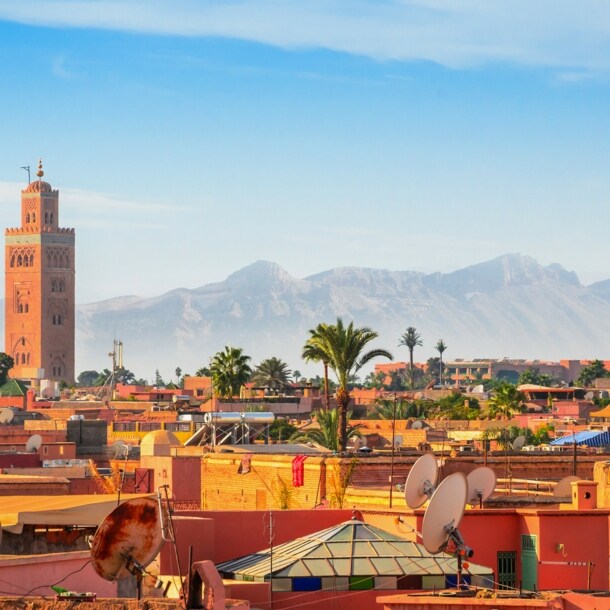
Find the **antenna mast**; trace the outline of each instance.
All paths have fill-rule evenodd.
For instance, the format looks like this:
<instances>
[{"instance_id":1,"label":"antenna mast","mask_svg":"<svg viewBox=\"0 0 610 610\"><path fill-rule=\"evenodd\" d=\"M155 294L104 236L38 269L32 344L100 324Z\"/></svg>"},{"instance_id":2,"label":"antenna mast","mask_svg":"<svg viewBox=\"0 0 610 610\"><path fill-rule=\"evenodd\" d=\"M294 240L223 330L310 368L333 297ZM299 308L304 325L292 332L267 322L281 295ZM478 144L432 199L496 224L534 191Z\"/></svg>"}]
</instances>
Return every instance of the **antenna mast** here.
<instances>
[{"instance_id":1,"label":"antenna mast","mask_svg":"<svg viewBox=\"0 0 610 610\"><path fill-rule=\"evenodd\" d=\"M28 165L24 166L21 166L21 169L24 169L28 174L28 184L30 184L31 180L30 170L30 166Z\"/></svg>"}]
</instances>

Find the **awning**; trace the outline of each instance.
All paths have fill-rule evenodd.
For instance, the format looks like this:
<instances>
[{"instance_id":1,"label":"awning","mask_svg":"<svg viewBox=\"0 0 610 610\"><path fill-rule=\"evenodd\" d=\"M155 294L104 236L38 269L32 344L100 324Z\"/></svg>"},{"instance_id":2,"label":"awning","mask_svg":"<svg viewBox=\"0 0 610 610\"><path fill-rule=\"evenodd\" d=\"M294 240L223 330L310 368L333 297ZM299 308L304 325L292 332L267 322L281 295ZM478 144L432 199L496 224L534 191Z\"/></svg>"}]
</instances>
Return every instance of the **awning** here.
<instances>
[{"instance_id":1,"label":"awning","mask_svg":"<svg viewBox=\"0 0 610 610\"><path fill-rule=\"evenodd\" d=\"M101 494L99 495L68 495L46 496L0 496L0 524L3 530L17 534L21 533L25 525L87 527L97 527L104 519L117 505L117 495ZM155 497L155 494L121 494L121 503L132 498L147 497Z\"/></svg>"},{"instance_id":2,"label":"awning","mask_svg":"<svg viewBox=\"0 0 610 610\"><path fill-rule=\"evenodd\" d=\"M602 409L598 411L592 412L590 413L590 417L606 418L610 418L610 405L608 405Z\"/></svg>"},{"instance_id":3,"label":"awning","mask_svg":"<svg viewBox=\"0 0 610 610\"><path fill-rule=\"evenodd\" d=\"M550 442L551 445L585 445L591 447L602 447L610 444L610 432L604 431L584 430L573 435L565 436L555 439Z\"/></svg>"}]
</instances>

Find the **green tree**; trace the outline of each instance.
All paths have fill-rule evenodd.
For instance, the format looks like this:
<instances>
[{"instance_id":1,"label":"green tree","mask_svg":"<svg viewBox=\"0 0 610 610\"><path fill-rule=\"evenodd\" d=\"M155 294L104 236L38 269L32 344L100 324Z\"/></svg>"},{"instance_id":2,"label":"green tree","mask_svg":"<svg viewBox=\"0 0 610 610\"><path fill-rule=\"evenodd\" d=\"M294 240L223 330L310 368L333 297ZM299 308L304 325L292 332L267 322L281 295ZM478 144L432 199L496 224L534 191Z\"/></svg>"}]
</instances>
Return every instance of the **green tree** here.
<instances>
[{"instance_id":1,"label":"green tree","mask_svg":"<svg viewBox=\"0 0 610 610\"><path fill-rule=\"evenodd\" d=\"M278 417L269 427L269 435L272 440L279 441L285 441L291 438L297 431L297 427L290 423L287 419Z\"/></svg>"},{"instance_id":2,"label":"green tree","mask_svg":"<svg viewBox=\"0 0 610 610\"><path fill-rule=\"evenodd\" d=\"M414 389L414 368L413 355L415 347L424 345L423 344L420 333L418 333L414 327L408 327L401 337L399 344L407 347L409 351L409 373L411 389Z\"/></svg>"},{"instance_id":3,"label":"green tree","mask_svg":"<svg viewBox=\"0 0 610 610\"><path fill-rule=\"evenodd\" d=\"M100 375L98 371L92 370L85 370L80 373L77 378L77 387L90 387L95 385L96 381Z\"/></svg>"},{"instance_id":4,"label":"green tree","mask_svg":"<svg viewBox=\"0 0 610 610\"><path fill-rule=\"evenodd\" d=\"M282 360L276 357L272 357L262 361L257 365L252 374L251 381L258 386L274 390L280 390L284 388L290 383L291 371L286 363Z\"/></svg>"},{"instance_id":5,"label":"green tree","mask_svg":"<svg viewBox=\"0 0 610 610\"><path fill-rule=\"evenodd\" d=\"M195 372L195 376L198 377L210 377L212 374L210 368L204 366L200 368Z\"/></svg>"},{"instance_id":6,"label":"green tree","mask_svg":"<svg viewBox=\"0 0 610 610\"><path fill-rule=\"evenodd\" d=\"M553 376L545 373L541 373L539 368L529 367L519 375L517 385L522 385L529 384L550 387L558 385L560 380Z\"/></svg>"},{"instance_id":7,"label":"green tree","mask_svg":"<svg viewBox=\"0 0 610 610\"><path fill-rule=\"evenodd\" d=\"M523 392L519 391L515 385L508 383L504 383L496 388L494 395L488 401L488 411L490 416L495 417L499 415L504 418L511 419L514 413L521 411L525 398Z\"/></svg>"},{"instance_id":8,"label":"green tree","mask_svg":"<svg viewBox=\"0 0 610 610\"><path fill-rule=\"evenodd\" d=\"M158 388L164 388L166 384L161 375L158 369L156 369L155 372L154 380L153 385Z\"/></svg>"},{"instance_id":9,"label":"green tree","mask_svg":"<svg viewBox=\"0 0 610 610\"><path fill-rule=\"evenodd\" d=\"M479 402L476 398L464 395L457 392L453 392L448 396L444 397L438 401L436 411L439 417L454 420L471 420L480 417L480 406Z\"/></svg>"},{"instance_id":10,"label":"green tree","mask_svg":"<svg viewBox=\"0 0 610 610\"><path fill-rule=\"evenodd\" d=\"M15 363L13 357L12 357L4 352L0 352L0 385L3 385L7 382L8 378L9 371L13 368Z\"/></svg>"},{"instance_id":11,"label":"green tree","mask_svg":"<svg viewBox=\"0 0 610 610\"><path fill-rule=\"evenodd\" d=\"M130 370L123 368L117 368L114 375L114 383L134 384L135 380L135 375ZM92 385L97 386L102 386L110 380L112 374L109 369L104 369L99 373L97 378Z\"/></svg>"},{"instance_id":12,"label":"green tree","mask_svg":"<svg viewBox=\"0 0 610 610\"><path fill-rule=\"evenodd\" d=\"M214 391L218 396L228 398L239 395L241 387L249 380L252 371L248 363L252 359L244 354L242 349L225 346L224 351L217 352L212 359L210 370L211 371Z\"/></svg>"},{"instance_id":13,"label":"green tree","mask_svg":"<svg viewBox=\"0 0 610 610\"><path fill-rule=\"evenodd\" d=\"M177 383L180 383L182 372L182 371L181 367L176 367L175 372Z\"/></svg>"},{"instance_id":14,"label":"green tree","mask_svg":"<svg viewBox=\"0 0 610 610\"><path fill-rule=\"evenodd\" d=\"M406 388L405 377L403 370L396 369L388 371L388 375L390 378L390 383L384 386L388 391L401 391Z\"/></svg>"},{"instance_id":15,"label":"green tree","mask_svg":"<svg viewBox=\"0 0 610 610\"><path fill-rule=\"evenodd\" d=\"M580 373L576 381L580 386L587 387L592 385L595 379L600 378L607 377L609 374L603 362L597 359L592 361L581 369Z\"/></svg>"},{"instance_id":16,"label":"green tree","mask_svg":"<svg viewBox=\"0 0 610 610\"><path fill-rule=\"evenodd\" d=\"M302 375L300 370L295 369L292 374L293 375L293 379L295 383L299 383L302 378Z\"/></svg>"},{"instance_id":17,"label":"green tree","mask_svg":"<svg viewBox=\"0 0 610 610\"><path fill-rule=\"evenodd\" d=\"M303 442L312 441L333 451L346 450L340 444L340 423L341 417L338 408L332 408L334 409L317 411L315 417L317 423L320 428L313 428L305 431L301 430L294 433L290 438L290 442ZM363 427L360 424L356 425L348 425L345 432L346 440L354 436L358 436L358 432ZM346 414L347 420L351 419L352 412L350 409Z\"/></svg>"},{"instance_id":18,"label":"green tree","mask_svg":"<svg viewBox=\"0 0 610 610\"><path fill-rule=\"evenodd\" d=\"M368 373L364 380L364 386L368 389L376 389L380 390L383 389L385 380L386 374L382 372L376 373L372 371Z\"/></svg>"},{"instance_id":19,"label":"green tree","mask_svg":"<svg viewBox=\"0 0 610 610\"><path fill-rule=\"evenodd\" d=\"M440 363L439 364L439 382L441 386L443 383L443 353L447 350L447 346L443 340L439 339L435 346L436 352L438 350Z\"/></svg>"},{"instance_id":20,"label":"green tree","mask_svg":"<svg viewBox=\"0 0 610 610\"><path fill-rule=\"evenodd\" d=\"M309 331L310 336L303 349L303 356L306 360L313 353L316 360L326 361L331 370L335 373L339 385L336 396L339 412L339 447L344 451L347 445L347 413L351 398L348 387L350 379L354 374L373 359L377 357L392 359L391 353L383 349L373 349L364 353L365 346L378 337L377 333L366 327L356 329L351 321L346 327L340 317L334 325L322 324Z\"/></svg>"}]
</instances>

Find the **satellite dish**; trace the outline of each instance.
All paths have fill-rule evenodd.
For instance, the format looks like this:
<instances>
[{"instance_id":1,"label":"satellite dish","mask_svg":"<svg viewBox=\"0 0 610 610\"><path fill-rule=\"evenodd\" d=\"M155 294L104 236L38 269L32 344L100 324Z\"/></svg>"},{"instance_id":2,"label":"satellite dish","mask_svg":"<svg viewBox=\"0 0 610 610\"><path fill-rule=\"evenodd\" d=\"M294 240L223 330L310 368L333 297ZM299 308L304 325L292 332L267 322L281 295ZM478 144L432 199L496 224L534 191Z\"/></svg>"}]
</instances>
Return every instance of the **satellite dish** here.
<instances>
[{"instance_id":1,"label":"satellite dish","mask_svg":"<svg viewBox=\"0 0 610 610\"><path fill-rule=\"evenodd\" d=\"M125 449L126 445L124 441L119 439L112 443L112 446L115 450L115 459L119 457Z\"/></svg>"},{"instance_id":2,"label":"satellite dish","mask_svg":"<svg viewBox=\"0 0 610 610\"><path fill-rule=\"evenodd\" d=\"M25 448L27 453L32 453L37 451L41 446L43 441L42 437L38 434L33 434L28 440Z\"/></svg>"},{"instance_id":3,"label":"satellite dish","mask_svg":"<svg viewBox=\"0 0 610 610\"><path fill-rule=\"evenodd\" d=\"M521 451L521 450L524 445L526 441L526 437L523 435L519 435L514 441L512 445L512 447L513 451L517 452Z\"/></svg>"},{"instance_id":4,"label":"satellite dish","mask_svg":"<svg viewBox=\"0 0 610 610\"><path fill-rule=\"evenodd\" d=\"M411 426L412 429L422 429L423 427L423 423L421 420L417 420L413 422Z\"/></svg>"},{"instance_id":5,"label":"satellite dish","mask_svg":"<svg viewBox=\"0 0 610 610\"><path fill-rule=\"evenodd\" d=\"M581 477L574 475L570 475L563 478L558 482L553 491L553 496L557 498L570 497L572 493L572 482L576 481L581 480Z\"/></svg>"},{"instance_id":6,"label":"satellite dish","mask_svg":"<svg viewBox=\"0 0 610 610\"><path fill-rule=\"evenodd\" d=\"M401 447L403 443L403 439L402 435L396 435L394 439L394 443L395 447Z\"/></svg>"},{"instance_id":7,"label":"satellite dish","mask_svg":"<svg viewBox=\"0 0 610 610\"><path fill-rule=\"evenodd\" d=\"M10 423L13 419L14 417L14 413L12 409L8 408L4 408L0 409L0 424L6 424Z\"/></svg>"},{"instance_id":8,"label":"satellite dish","mask_svg":"<svg viewBox=\"0 0 610 610\"><path fill-rule=\"evenodd\" d=\"M136 498L122 503L111 512L98 527L91 542L92 565L98 575L109 581L121 580L134 574L140 582L146 568L155 558L163 546L164 541L162 533L162 515L159 501L149 498Z\"/></svg>"},{"instance_id":9,"label":"satellite dish","mask_svg":"<svg viewBox=\"0 0 610 610\"><path fill-rule=\"evenodd\" d=\"M434 490L438 474L438 468L436 459L432 453L428 453L421 456L415 463L409 472L405 486L405 499L408 506L414 509L423 505L431 496Z\"/></svg>"},{"instance_id":10,"label":"satellite dish","mask_svg":"<svg viewBox=\"0 0 610 610\"><path fill-rule=\"evenodd\" d=\"M471 471L467 476L467 484L468 488L467 499L467 503L473 506L480 505L493 493L496 485L496 474L491 468L483 466Z\"/></svg>"},{"instance_id":11,"label":"satellite dish","mask_svg":"<svg viewBox=\"0 0 610 610\"><path fill-rule=\"evenodd\" d=\"M455 541L457 546L464 546L457 529L462 518L466 504L468 487L466 477L460 472L451 475L443 480L433 494L423 519L422 528L422 538L425 549L432 554L436 554L444 550L451 539Z\"/></svg>"}]
</instances>

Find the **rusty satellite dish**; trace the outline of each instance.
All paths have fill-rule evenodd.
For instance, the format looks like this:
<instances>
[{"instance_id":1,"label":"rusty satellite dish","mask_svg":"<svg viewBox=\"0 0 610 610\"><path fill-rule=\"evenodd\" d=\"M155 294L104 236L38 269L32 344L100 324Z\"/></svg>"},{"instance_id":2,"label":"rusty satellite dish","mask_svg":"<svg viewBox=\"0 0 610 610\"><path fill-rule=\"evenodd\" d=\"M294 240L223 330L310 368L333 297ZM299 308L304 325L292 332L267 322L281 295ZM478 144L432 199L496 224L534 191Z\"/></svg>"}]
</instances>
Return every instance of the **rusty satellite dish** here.
<instances>
[{"instance_id":1,"label":"rusty satellite dish","mask_svg":"<svg viewBox=\"0 0 610 610\"><path fill-rule=\"evenodd\" d=\"M146 567L154 560L164 544L162 525L166 520L166 515L162 514L165 508L161 509L159 501L149 498L137 498L126 501L115 508L98 527L91 543L92 564L97 574L108 581L116 581L135 575L140 581Z\"/></svg>"}]
</instances>

